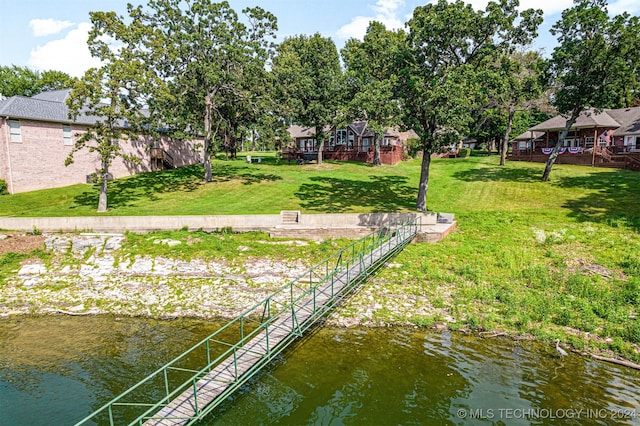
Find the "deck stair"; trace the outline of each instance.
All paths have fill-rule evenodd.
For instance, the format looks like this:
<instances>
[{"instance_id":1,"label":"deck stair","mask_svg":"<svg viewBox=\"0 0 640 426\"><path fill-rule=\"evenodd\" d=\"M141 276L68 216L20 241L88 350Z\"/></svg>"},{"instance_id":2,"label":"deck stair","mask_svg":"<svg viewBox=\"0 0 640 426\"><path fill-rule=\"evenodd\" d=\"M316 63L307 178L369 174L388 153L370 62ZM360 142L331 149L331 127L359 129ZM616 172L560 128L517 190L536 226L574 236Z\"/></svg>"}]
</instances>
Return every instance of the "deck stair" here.
<instances>
[{"instance_id":1,"label":"deck stair","mask_svg":"<svg viewBox=\"0 0 640 426\"><path fill-rule=\"evenodd\" d=\"M359 285L413 239L420 228L420 216L407 215L398 220L388 223L311 268L302 276L282 287L260 302L248 309L214 333L115 398L75 425L89 424L166 426L189 425L209 414L307 330L325 316Z\"/></svg>"},{"instance_id":2,"label":"deck stair","mask_svg":"<svg viewBox=\"0 0 640 426\"><path fill-rule=\"evenodd\" d=\"M596 147L596 149L595 154L601 158L608 162L612 162L612 156L608 149L605 147Z\"/></svg>"},{"instance_id":3,"label":"deck stair","mask_svg":"<svg viewBox=\"0 0 640 426\"><path fill-rule=\"evenodd\" d=\"M165 149L159 148L153 147L155 148L150 148L150 155L151 159L161 162L163 169L171 169L175 168L175 162L173 158Z\"/></svg>"},{"instance_id":4,"label":"deck stair","mask_svg":"<svg viewBox=\"0 0 640 426\"><path fill-rule=\"evenodd\" d=\"M625 168L638 171L639 169L640 171L640 159L637 158L631 155L627 155L625 156L626 162Z\"/></svg>"}]
</instances>

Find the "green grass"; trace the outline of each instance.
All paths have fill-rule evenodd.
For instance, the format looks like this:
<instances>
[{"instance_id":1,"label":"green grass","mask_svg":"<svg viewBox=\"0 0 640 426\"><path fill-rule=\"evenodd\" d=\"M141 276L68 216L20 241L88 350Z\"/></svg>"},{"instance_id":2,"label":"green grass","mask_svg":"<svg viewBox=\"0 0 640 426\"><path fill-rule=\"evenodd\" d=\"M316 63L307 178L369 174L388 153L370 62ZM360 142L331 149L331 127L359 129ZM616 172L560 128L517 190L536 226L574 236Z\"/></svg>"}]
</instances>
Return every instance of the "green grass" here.
<instances>
[{"instance_id":1,"label":"green grass","mask_svg":"<svg viewBox=\"0 0 640 426\"><path fill-rule=\"evenodd\" d=\"M640 318L640 173L630 171L555 165L549 182L540 182L543 164L509 162L504 168L497 165L498 157L471 157L467 159L437 159L433 161L427 203L430 210L456 214L458 230L438 244L411 244L393 260L403 267L383 269L376 278L388 294L427 298L433 309L422 315L399 319L391 309L376 310L373 321L411 321L417 324L431 324L444 319L454 328L501 330L550 340L557 337L579 348L605 348L639 362ZM420 170L420 160L405 161L394 166L373 167L362 163L325 162L324 166L288 164L267 156L261 164L247 164L243 159L235 161L215 160L213 183L202 183L202 168L197 166L160 173L151 173L119 180L110 185L110 215L251 214L274 214L286 209L298 209L306 213L390 212L413 211ZM151 236L130 236L127 248L132 254L153 253L164 245L153 245L153 238L201 239L203 243L180 245L175 254L183 258L238 255L238 245L250 246L252 256L290 256L298 249L302 256L327 257L336 246L329 244L292 248L254 243L261 235L207 235L182 231ZM0 197L0 215L29 216L93 215L97 204L97 188L85 184L71 187ZM3 259L7 268L21 260L14 256ZM384 294L375 295L385 308Z\"/></svg>"},{"instance_id":2,"label":"green grass","mask_svg":"<svg viewBox=\"0 0 640 426\"><path fill-rule=\"evenodd\" d=\"M162 172L142 174L114 181L109 184L108 202L111 215L277 214L282 210L293 209L311 212L343 212L406 211L415 204L415 191L411 181L416 179L416 168L404 164L394 167L374 168L364 163L337 163L325 162L321 167L311 164L301 166L285 161L278 161L272 153L260 163L247 164L244 158L235 161L215 160L213 164L213 182L204 183L202 166L193 166ZM96 214L98 191L97 186L82 185L3 196L0 205L0 216L84 216Z\"/></svg>"}]
</instances>

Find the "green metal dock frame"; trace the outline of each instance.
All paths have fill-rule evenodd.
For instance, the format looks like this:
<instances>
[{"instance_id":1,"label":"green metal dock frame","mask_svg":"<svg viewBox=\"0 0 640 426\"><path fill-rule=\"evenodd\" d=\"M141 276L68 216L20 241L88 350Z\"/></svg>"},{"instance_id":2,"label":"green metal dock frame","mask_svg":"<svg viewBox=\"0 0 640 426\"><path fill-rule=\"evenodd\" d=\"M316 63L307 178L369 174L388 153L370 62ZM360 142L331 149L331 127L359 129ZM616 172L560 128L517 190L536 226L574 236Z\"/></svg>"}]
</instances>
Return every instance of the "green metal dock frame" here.
<instances>
[{"instance_id":1,"label":"green metal dock frame","mask_svg":"<svg viewBox=\"0 0 640 426\"><path fill-rule=\"evenodd\" d=\"M311 268L302 276L282 287L173 360L139 382L76 424L76 426L91 424L120 425L187 425L206 416L334 307L338 304L362 282L411 241L420 229L420 216L408 214L400 219L385 225Z\"/></svg>"}]
</instances>

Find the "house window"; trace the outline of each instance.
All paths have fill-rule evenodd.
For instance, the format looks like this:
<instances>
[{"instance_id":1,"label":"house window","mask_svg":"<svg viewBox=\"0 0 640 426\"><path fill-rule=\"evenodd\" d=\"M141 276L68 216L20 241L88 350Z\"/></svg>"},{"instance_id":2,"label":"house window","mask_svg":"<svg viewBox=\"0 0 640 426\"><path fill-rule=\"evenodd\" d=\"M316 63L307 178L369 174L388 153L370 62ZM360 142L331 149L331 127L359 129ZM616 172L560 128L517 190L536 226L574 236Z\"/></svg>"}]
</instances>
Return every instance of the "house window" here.
<instances>
[{"instance_id":1,"label":"house window","mask_svg":"<svg viewBox=\"0 0 640 426\"><path fill-rule=\"evenodd\" d=\"M301 139L300 142L300 149L305 152L315 151L315 139Z\"/></svg>"},{"instance_id":2,"label":"house window","mask_svg":"<svg viewBox=\"0 0 640 426\"><path fill-rule=\"evenodd\" d=\"M348 135L348 147L349 149L353 149L354 147L355 136L353 132L349 130Z\"/></svg>"},{"instance_id":3,"label":"house window","mask_svg":"<svg viewBox=\"0 0 640 426\"><path fill-rule=\"evenodd\" d=\"M635 141L635 148L636 150L640 150L640 136L636 136Z\"/></svg>"},{"instance_id":4,"label":"house window","mask_svg":"<svg viewBox=\"0 0 640 426\"><path fill-rule=\"evenodd\" d=\"M518 149L521 150L525 150L529 148L530 148L531 144L529 141L520 141L518 144Z\"/></svg>"},{"instance_id":5,"label":"house window","mask_svg":"<svg viewBox=\"0 0 640 426\"><path fill-rule=\"evenodd\" d=\"M71 125L63 125L63 142L65 146L69 146L73 145L71 129Z\"/></svg>"},{"instance_id":6,"label":"house window","mask_svg":"<svg viewBox=\"0 0 640 426\"><path fill-rule=\"evenodd\" d=\"M346 129L340 129L336 131L336 145L345 145L346 143L346 133L347 133Z\"/></svg>"},{"instance_id":7,"label":"house window","mask_svg":"<svg viewBox=\"0 0 640 426\"><path fill-rule=\"evenodd\" d=\"M386 146L390 146L391 144L391 139L389 138L384 138L383 140L383 144L381 145Z\"/></svg>"},{"instance_id":8,"label":"house window","mask_svg":"<svg viewBox=\"0 0 640 426\"><path fill-rule=\"evenodd\" d=\"M585 138L585 148L593 148L594 146L594 137L589 137Z\"/></svg>"},{"instance_id":9,"label":"house window","mask_svg":"<svg viewBox=\"0 0 640 426\"><path fill-rule=\"evenodd\" d=\"M329 137L329 148L331 151L335 145L335 137L334 133L331 133Z\"/></svg>"},{"instance_id":10,"label":"house window","mask_svg":"<svg viewBox=\"0 0 640 426\"><path fill-rule=\"evenodd\" d=\"M11 142L21 142L21 133L20 122L17 120L9 120L10 132L10 138Z\"/></svg>"},{"instance_id":11,"label":"house window","mask_svg":"<svg viewBox=\"0 0 640 426\"><path fill-rule=\"evenodd\" d=\"M369 138L363 138L362 147L363 147L363 151L368 151L370 142Z\"/></svg>"}]
</instances>

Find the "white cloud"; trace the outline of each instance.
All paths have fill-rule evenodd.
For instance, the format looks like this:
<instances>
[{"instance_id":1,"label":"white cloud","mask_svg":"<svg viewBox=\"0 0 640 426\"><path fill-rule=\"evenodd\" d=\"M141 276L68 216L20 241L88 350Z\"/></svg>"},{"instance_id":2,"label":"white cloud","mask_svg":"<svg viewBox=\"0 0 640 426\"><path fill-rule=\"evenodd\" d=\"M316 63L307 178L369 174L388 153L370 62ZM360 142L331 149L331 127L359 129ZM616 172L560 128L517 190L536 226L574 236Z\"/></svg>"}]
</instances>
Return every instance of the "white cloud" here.
<instances>
[{"instance_id":1,"label":"white cloud","mask_svg":"<svg viewBox=\"0 0 640 426\"><path fill-rule=\"evenodd\" d=\"M87 23L81 23L76 28L71 30L64 38L51 41L32 50L28 62L29 65L41 70L51 70L62 71L72 76L81 77L88 68L95 67L100 65L100 61L90 55L87 44L88 34L91 28L91 24Z\"/></svg>"},{"instance_id":2,"label":"white cloud","mask_svg":"<svg viewBox=\"0 0 640 426\"><path fill-rule=\"evenodd\" d=\"M48 19L33 19L29 22L29 26L33 31L33 35L36 37L46 36L56 34L69 27L75 24L69 21L65 21L55 20L50 18Z\"/></svg>"},{"instance_id":3,"label":"white cloud","mask_svg":"<svg viewBox=\"0 0 640 426\"><path fill-rule=\"evenodd\" d=\"M381 15L388 16L395 16L395 12L404 4L404 0L378 0L376 5L372 6L372 9Z\"/></svg>"},{"instance_id":4,"label":"white cloud","mask_svg":"<svg viewBox=\"0 0 640 426\"><path fill-rule=\"evenodd\" d=\"M543 0L545 1L537 0L521 0L520 3L519 10L523 10L531 8L538 9L542 9L545 16L555 15L565 9L573 6L573 0ZM466 0L466 2L472 5L475 10L485 10L489 0ZM620 0L625 1L633 2L638 0ZM435 2L435 0L431 0L431 2Z\"/></svg>"},{"instance_id":5,"label":"white cloud","mask_svg":"<svg viewBox=\"0 0 640 426\"><path fill-rule=\"evenodd\" d=\"M562 0L546 1L542 2L539 0L521 0L519 10L523 10L531 8L536 9L542 9L545 16L550 16L561 13L565 9L572 7L574 5L573 0Z\"/></svg>"},{"instance_id":6,"label":"white cloud","mask_svg":"<svg viewBox=\"0 0 640 426\"><path fill-rule=\"evenodd\" d=\"M402 28L404 24L404 20L400 19L397 15L398 9L404 5L404 0L378 0L374 6L370 8L375 12L375 16L371 17L365 16L355 16L350 23L343 26L337 30L337 36L344 39L353 38L357 38L362 39L366 33L366 31L371 21L377 21L382 23L389 29L395 29Z\"/></svg>"},{"instance_id":7,"label":"white cloud","mask_svg":"<svg viewBox=\"0 0 640 426\"><path fill-rule=\"evenodd\" d=\"M608 7L608 11L610 15L617 15L627 12L631 15L637 15L640 11L640 2L637 0L619 0L610 2Z\"/></svg>"}]
</instances>

